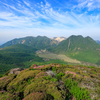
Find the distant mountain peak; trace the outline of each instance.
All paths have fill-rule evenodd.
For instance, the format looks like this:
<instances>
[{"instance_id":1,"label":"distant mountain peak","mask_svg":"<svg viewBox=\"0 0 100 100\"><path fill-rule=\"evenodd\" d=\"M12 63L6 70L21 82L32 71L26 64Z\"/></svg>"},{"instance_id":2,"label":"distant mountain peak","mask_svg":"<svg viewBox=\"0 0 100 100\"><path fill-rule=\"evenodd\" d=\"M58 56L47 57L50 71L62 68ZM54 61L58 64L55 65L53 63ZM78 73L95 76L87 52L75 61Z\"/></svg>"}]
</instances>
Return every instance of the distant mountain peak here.
<instances>
[{"instance_id":1,"label":"distant mountain peak","mask_svg":"<svg viewBox=\"0 0 100 100\"><path fill-rule=\"evenodd\" d=\"M99 44L100 44L100 40L94 40Z\"/></svg>"},{"instance_id":2,"label":"distant mountain peak","mask_svg":"<svg viewBox=\"0 0 100 100\"><path fill-rule=\"evenodd\" d=\"M62 37L55 37L50 39L55 40L58 42L60 42L68 38Z\"/></svg>"}]
</instances>

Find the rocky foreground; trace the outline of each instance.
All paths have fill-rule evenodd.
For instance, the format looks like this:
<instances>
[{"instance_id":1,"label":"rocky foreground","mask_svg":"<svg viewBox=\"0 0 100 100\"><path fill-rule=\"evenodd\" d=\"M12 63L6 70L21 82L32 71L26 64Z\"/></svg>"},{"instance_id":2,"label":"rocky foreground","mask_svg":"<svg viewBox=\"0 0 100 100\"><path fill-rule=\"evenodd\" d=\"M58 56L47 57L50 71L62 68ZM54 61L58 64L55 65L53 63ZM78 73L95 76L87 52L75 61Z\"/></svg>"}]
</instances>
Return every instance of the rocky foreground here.
<instances>
[{"instance_id":1,"label":"rocky foreground","mask_svg":"<svg viewBox=\"0 0 100 100\"><path fill-rule=\"evenodd\" d=\"M39 66L33 64L30 68L26 69L22 69L18 68L17 69L13 69L8 72L3 76L0 79L0 100L100 100L100 68L94 67L90 67L75 65L77 66L69 65L52 64Z\"/></svg>"}]
</instances>

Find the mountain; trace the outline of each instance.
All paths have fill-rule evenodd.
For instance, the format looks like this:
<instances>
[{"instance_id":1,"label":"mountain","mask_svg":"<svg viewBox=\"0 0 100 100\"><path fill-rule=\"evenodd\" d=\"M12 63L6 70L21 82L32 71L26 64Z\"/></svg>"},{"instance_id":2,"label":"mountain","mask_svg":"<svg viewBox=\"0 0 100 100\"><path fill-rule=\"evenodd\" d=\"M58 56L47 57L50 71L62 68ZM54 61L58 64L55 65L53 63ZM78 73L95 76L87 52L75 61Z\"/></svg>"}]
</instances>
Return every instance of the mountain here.
<instances>
[{"instance_id":1,"label":"mountain","mask_svg":"<svg viewBox=\"0 0 100 100\"><path fill-rule=\"evenodd\" d=\"M100 44L100 41L98 40L94 40L99 44Z\"/></svg>"},{"instance_id":2,"label":"mountain","mask_svg":"<svg viewBox=\"0 0 100 100\"><path fill-rule=\"evenodd\" d=\"M100 68L96 67L90 67L75 65L76 66L71 65L67 65L53 64L37 66L36 64L32 64L30 67L30 68L25 69L19 68L15 68L10 70L5 74L1 76L0 81L0 100L99 100L100 98Z\"/></svg>"},{"instance_id":3,"label":"mountain","mask_svg":"<svg viewBox=\"0 0 100 100\"><path fill-rule=\"evenodd\" d=\"M57 45L56 48L50 49L50 51L61 54L64 54L68 56L76 59L80 61L90 62L93 63L97 63L100 59L99 54L100 56L100 45L96 43L93 39L88 36L84 38L83 36L79 35L77 36L73 35L71 36L65 40L64 40Z\"/></svg>"},{"instance_id":4,"label":"mountain","mask_svg":"<svg viewBox=\"0 0 100 100\"><path fill-rule=\"evenodd\" d=\"M64 40L66 40L66 38L64 37L55 37L50 39L57 41L58 43Z\"/></svg>"},{"instance_id":5,"label":"mountain","mask_svg":"<svg viewBox=\"0 0 100 100\"><path fill-rule=\"evenodd\" d=\"M20 38L18 39L14 39L10 41L9 41L2 45L0 47L1 48L7 47L15 44L23 44L34 47L35 48L40 49L44 49L48 47L51 47L56 46L56 42L53 40L52 40L49 38L45 36L41 36L33 37L29 36L31 37Z\"/></svg>"}]
</instances>

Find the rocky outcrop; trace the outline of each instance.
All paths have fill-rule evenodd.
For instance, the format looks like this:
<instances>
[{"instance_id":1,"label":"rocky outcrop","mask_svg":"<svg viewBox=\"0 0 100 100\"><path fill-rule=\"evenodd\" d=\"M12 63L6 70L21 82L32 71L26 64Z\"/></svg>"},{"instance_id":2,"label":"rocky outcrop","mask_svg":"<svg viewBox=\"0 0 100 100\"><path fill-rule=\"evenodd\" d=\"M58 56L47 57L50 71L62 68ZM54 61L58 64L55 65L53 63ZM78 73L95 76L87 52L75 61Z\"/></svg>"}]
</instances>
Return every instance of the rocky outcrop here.
<instances>
[{"instance_id":1,"label":"rocky outcrop","mask_svg":"<svg viewBox=\"0 0 100 100\"><path fill-rule=\"evenodd\" d=\"M9 73L10 74L14 74L18 75L22 70L25 70L22 68L13 68L15 69L11 69Z\"/></svg>"},{"instance_id":2,"label":"rocky outcrop","mask_svg":"<svg viewBox=\"0 0 100 100\"><path fill-rule=\"evenodd\" d=\"M65 37L55 37L50 39L55 40L58 42L58 43L66 39Z\"/></svg>"}]
</instances>

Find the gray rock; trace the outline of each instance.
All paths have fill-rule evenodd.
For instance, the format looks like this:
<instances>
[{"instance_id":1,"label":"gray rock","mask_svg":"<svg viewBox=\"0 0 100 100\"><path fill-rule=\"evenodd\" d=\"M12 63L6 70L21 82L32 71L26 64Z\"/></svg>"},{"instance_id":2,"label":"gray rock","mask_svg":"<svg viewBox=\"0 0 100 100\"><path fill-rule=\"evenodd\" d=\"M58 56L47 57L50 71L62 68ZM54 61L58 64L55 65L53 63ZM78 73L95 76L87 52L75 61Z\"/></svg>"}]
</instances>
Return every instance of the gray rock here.
<instances>
[{"instance_id":1,"label":"gray rock","mask_svg":"<svg viewBox=\"0 0 100 100\"><path fill-rule=\"evenodd\" d=\"M55 73L53 71L49 70L45 72L52 77L56 76L55 75Z\"/></svg>"},{"instance_id":2,"label":"gray rock","mask_svg":"<svg viewBox=\"0 0 100 100\"><path fill-rule=\"evenodd\" d=\"M14 74L18 75L20 72L21 71L25 69L22 68L13 68L15 69L11 69L9 73L10 74Z\"/></svg>"}]
</instances>

